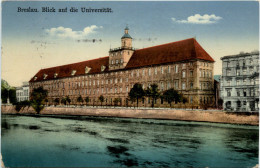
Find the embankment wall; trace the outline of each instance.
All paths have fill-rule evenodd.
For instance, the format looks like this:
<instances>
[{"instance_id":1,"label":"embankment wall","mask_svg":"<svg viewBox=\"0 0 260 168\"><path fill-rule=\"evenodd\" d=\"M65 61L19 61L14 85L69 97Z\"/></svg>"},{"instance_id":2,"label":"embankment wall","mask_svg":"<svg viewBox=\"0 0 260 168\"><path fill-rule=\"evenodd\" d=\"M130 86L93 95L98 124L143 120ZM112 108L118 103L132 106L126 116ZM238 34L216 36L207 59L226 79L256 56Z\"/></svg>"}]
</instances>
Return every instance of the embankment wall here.
<instances>
[{"instance_id":1,"label":"embankment wall","mask_svg":"<svg viewBox=\"0 0 260 168\"><path fill-rule=\"evenodd\" d=\"M259 117L258 113L252 114L254 113L235 113L225 112L217 110L195 110L173 109L148 109L126 108L110 108L94 107L96 108L88 107L45 107L40 113L46 115L76 115L80 116L84 115L89 116L104 116L113 117L136 118L162 119L182 120L187 121L199 121L206 122L225 123L238 124L259 125ZM17 114L13 106L1 105L1 110L2 114ZM36 114L32 107L28 108L26 107L18 113L23 114Z\"/></svg>"}]
</instances>

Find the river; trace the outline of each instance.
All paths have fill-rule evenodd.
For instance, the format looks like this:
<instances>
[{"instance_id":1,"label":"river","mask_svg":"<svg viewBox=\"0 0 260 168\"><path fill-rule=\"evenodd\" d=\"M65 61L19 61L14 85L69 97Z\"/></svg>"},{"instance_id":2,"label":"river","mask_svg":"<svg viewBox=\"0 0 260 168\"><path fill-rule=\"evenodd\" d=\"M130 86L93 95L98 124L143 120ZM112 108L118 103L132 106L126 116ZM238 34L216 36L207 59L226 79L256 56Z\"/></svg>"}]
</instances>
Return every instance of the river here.
<instances>
[{"instance_id":1,"label":"river","mask_svg":"<svg viewBox=\"0 0 260 168\"><path fill-rule=\"evenodd\" d=\"M131 166L138 167L254 167L258 162L258 143L259 137L258 130L258 126L254 126L193 122L166 120L138 119L115 118L101 117L67 117L63 116L57 117L43 117L8 115L2 115L1 144L3 160L6 167L127 167Z\"/></svg>"}]
</instances>

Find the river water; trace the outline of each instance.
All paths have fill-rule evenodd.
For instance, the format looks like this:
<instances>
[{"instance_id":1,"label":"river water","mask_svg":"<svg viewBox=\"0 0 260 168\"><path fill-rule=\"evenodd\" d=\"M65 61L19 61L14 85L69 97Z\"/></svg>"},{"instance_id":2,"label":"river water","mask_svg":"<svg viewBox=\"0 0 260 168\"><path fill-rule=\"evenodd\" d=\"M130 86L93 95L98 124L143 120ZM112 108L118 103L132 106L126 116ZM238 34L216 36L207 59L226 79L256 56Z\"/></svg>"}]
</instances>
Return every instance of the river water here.
<instances>
[{"instance_id":1,"label":"river water","mask_svg":"<svg viewBox=\"0 0 260 168\"><path fill-rule=\"evenodd\" d=\"M1 145L4 164L8 167L126 167L130 166L139 167L254 167L258 162L258 143L259 137L258 130L258 126L246 126L226 124L221 124L164 120L140 119L130 119L99 117L62 117L57 118L8 115L2 115Z\"/></svg>"}]
</instances>

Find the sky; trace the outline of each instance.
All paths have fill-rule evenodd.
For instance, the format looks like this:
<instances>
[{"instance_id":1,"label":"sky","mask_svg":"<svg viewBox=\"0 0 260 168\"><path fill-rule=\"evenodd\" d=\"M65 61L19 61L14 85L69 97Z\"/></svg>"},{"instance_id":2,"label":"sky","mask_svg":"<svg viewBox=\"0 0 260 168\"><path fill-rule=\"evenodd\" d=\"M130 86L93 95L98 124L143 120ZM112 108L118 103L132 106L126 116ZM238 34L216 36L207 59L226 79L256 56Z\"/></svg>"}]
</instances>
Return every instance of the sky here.
<instances>
[{"instance_id":1,"label":"sky","mask_svg":"<svg viewBox=\"0 0 260 168\"><path fill-rule=\"evenodd\" d=\"M195 37L200 44L211 56L215 61L214 75L221 75L222 62L220 58L227 55L239 54L241 51L248 52L259 50L259 3L256 1L220 1L216 2L198 1L192 2L168 1L164 2L154 1L149 2L145 1L120 2L80 1L75 2L69 1L58 1L54 2L48 1L33 1L29 2L5 1L2 4L2 27L1 76L4 79L12 86L19 86L25 81L29 81L40 69L83 61L96 58L107 56L110 48L120 47L121 43L121 38L124 33L124 28L128 25L129 29L129 33L133 39L133 47L140 49L148 47ZM81 8L94 9L107 8L111 8L112 12L108 13L92 13L82 12ZM21 9L37 9L38 12L18 12L20 6ZM42 7L54 8L56 12L42 12ZM67 8L67 12L58 12L59 9L64 9ZM72 7L79 12L69 12Z\"/></svg>"}]
</instances>

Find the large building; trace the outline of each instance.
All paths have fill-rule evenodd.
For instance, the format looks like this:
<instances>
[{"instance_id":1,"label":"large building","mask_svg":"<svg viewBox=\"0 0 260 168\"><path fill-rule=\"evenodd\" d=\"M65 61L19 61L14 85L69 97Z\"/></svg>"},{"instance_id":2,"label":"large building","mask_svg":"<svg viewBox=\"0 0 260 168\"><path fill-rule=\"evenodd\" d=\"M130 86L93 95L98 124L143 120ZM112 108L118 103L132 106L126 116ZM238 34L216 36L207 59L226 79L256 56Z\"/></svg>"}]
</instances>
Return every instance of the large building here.
<instances>
[{"instance_id":1,"label":"large building","mask_svg":"<svg viewBox=\"0 0 260 168\"><path fill-rule=\"evenodd\" d=\"M23 85L21 87L17 87L16 90L16 97L18 102L22 101L29 100L29 83L27 82L23 82Z\"/></svg>"},{"instance_id":2,"label":"large building","mask_svg":"<svg viewBox=\"0 0 260 168\"><path fill-rule=\"evenodd\" d=\"M214 61L210 55L204 50L194 38L184 40L160 45L141 49L134 49L132 46L132 38L129 34L129 30L126 26L124 34L121 39L121 47L109 50L109 56L81 62L44 69L42 69L34 75L30 81L30 92L34 88L41 86L48 90L48 95L49 103L54 103L55 99L69 96L73 104L77 104L77 99L80 94L83 98L90 97L90 104L100 104L98 97L103 94L105 101L102 105L113 105L114 99L117 98L121 99L120 105L125 106L132 106L136 103L128 101L128 93L135 83L141 83L144 89L154 83L158 85L161 92L171 88L176 89L188 99L188 104L197 106L204 105L214 105L214 81L213 77ZM145 98L140 101L139 105L144 106L151 106L151 102L149 98ZM163 107L168 105L162 98L156 101L155 107Z\"/></svg>"},{"instance_id":3,"label":"large building","mask_svg":"<svg viewBox=\"0 0 260 168\"><path fill-rule=\"evenodd\" d=\"M221 58L222 62L222 67L221 88L221 96L223 100L223 105L225 110L238 111L259 111L259 52L253 52L251 53L241 53L237 55L226 56Z\"/></svg>"}]
</instances>

